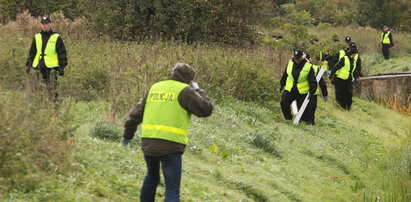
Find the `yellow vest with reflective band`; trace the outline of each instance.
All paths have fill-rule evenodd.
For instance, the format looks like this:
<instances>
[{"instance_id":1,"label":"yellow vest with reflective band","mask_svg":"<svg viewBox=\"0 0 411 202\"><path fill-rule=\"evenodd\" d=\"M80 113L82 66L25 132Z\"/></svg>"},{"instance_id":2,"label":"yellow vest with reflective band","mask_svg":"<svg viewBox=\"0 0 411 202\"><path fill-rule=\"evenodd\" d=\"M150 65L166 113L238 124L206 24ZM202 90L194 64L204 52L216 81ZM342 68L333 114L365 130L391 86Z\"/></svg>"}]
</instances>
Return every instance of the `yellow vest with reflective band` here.
<instances>
[{"instance_id":1,"label":"yellow vest with reflective band","mask_svg":"<svg viewBox=\"0 0 411 202\"><path fill-rule=\"evenodd\" d=\"M43 54L42 51L42 43L43 43L42 39L42 35L39 33L35 35L35 39L37 52L32 64L33 67L37 67L37 66L43 55L44 55L44 60L46 67L51 68L53 68L59 66L58 59L58 55L56 49L56 43L59 36L59 34L55 33L51 35L47 43Z\"/></svg>"},{"instance_id":2,"label":"yellow vest with reflective band","mask_svg":"<svg viewBox=\"0 0 411 202\"><path fill-rule=\"evenodd\" d=\"M343 79L343 80L347 80L350 74L350 68L351 70L350 63L348 56L345 56L343 57L344 61L344 66L336 71L336 73L337 77ZM339 62L340 62L343 60L341 59Z\"/></svg>"},{"instance_id":3,"label":"yellow vest with reflective band","mask_svg":"<svg viewBox=\"0 0 411 202\"><path fill-rule=\"evenodd\" d=\"M316 77L320 68L319 67L319 66L316 65L312 65L313 70L314 70L315 75ZM315 95L319 95L320 94L320 90L319 85L317 85L317 88L315 93L313 94ZM316 83L318 84L318 82Z\"/></svg>"},{"instance_id":4,"label":"yellow vest with reflective band","mask_svg":"<svg viewBox=\"0 0 411 202\"><path fill-rule=\"evenodd\" d=\"M345 56L345 52L342 48L339 52L339 60Z\"/></svg>"},{"instance_id":5,"label":"yellow vest with reflective band","mask_svg":"<svg viewBox=\"0 0 411 202\"><path fill-rule=\"evenodd\" d=\"M381 35L381 42L384 44L391 44L391 42L389 38L390 31L389 33L389 31L386 33L383 32Z\"/></svg>"},{"instance_id":6,"label":"yellow vest with reflective band","mask_svg":"<svg viewBox=\"0 0 411 202\"><path fill-rule=\"evenodd\" d=\"M299 77L296 83L297 84L297 88L300 94L307 94L309 90L309 83L307 79L308 74L311 68L312 64L306 62L300 73ZM288 76L286 82L285 90L289 91L290 92L293 87L295 82L293 77L292 75L292 71L294 62L291 60L290 60L287 67L287 74Z\"/></svg>"},{"instance_id":7,"label":"yellow vest with reflective band","mask_svg":"<svg viewBox=\"0 0 411 202\"><path fill-rule=\"evenodd\" d=\"M141 130L141 138L150 138L161 139L183 144L186 145L188 142L188 126L189 128L191 114L179 104L178 98L181 91L189 85L184 83L172 80L166 80L154 84L150 89L147 98L145 106Z\"/></svg>"}]
</instances>

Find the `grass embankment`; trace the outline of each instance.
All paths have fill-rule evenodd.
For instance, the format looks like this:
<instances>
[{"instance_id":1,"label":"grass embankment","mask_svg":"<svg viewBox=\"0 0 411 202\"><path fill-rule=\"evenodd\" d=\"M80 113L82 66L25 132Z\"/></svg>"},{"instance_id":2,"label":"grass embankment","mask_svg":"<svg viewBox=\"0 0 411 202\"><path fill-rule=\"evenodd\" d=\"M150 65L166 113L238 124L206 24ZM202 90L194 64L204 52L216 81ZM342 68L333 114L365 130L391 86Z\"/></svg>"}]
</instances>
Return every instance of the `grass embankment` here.
<instances>
[{"instance_id":1,"label":"grass embankment","mask_svg":"<svg viewBox=\"0 0 411 202\"><path fill-rule=\"evenodd\" d=\"M31 37L8 32L7 27L0 27L2 49L0 49L0 89L3 100L0 104L1 117L10 117L0 123L0 134L6 137L8 142L0 141L1 146L8 145L7 153L11 158L0 158L3 167L7 160L18 166L22 165L25 169L0 169L0 199L8 201L47 200L56 201L91 201L95 200L124 201L136 200L145 172L145 166L137 141L133 149L125 150L118 145L125 116L130 108L152 83L166 76L172 64L178 61L191 63L198 71L200 84L209 92L216 104L215 112L210 118L204 119L193 118L190 143L184 156L184 170L182 186L182 199L186 201L236 201L240 200L259 201L357 201L363 199L371 202L377 198L409 201L411 159L410 142L410 119L371 103L356 99L352 111L348 112L338 109L335 102L324 103L320 101L316 126L294 126L280 118L278 86L278 75L282 72L289 57L288 53L260 47L241 49L211 45L192 46L176 43L126 43L98 40L79 40L63 36L69 53L69 65L64 78L60 78L60 96L63 100L57 112L53 112L53 106L41 92L45 90L43 85L33 92L27 85L40 85L28 82L23 66ZM42 134L57 134L52 141L63 146L54 146L46 141L31 142L30 136L42 141ZM163 199L164 185L159 186L158 198ZM37 144L33 149L25 149L28 143ZM47 155L51 156L52 161L42 161ZM48 152L50 147L60 152ZM66 146L74 148L61 151ZM20 126L17 120L25 120ZM113 140L101 140L102 136Z\"/></svg>"},{"instance_id":2,"label":"grass embankment","mask_svg":"<svg viewBox=\"0 0 411 202\"><path fill-rule=\"evenodd\" d=\"M365 197L366 201L373 201L378 196L384 201L410 200L410 168L411 156L410 149L411 121L409 117L404 117L375 104L356 99L351 113L335 107L335 101L320 104L315 127L303 125L295 126L278 118L279 111L272 111L254 104L230 100L217 104L213 115L206 119L193 118L193 123L190 130L190 144L184 157L184 170L182 184L182 200L187 201L202 201L206 200L237 201L244 199L254 201L358 201ZM108 104L104 102L85 102L75 103L66 99L66 105L72 105L70 112L74 122L80 126L75 135L75 147L71 164L68 172L54 175L31 192L12 191L2 197L6 200L45 200L90 201L95 200L124 201L137 200L145 171L145 166L137 139L132 149L125 150L119 145L119 141L103 140L94 136L105 136L98 133L115 133L121 136L121 120L116 120L116 124L107 124ZM163 198L164 186L162 182L157 197ZM101 130L101 122L105 123L110 129Z\"/></svg>"}]
</instances>

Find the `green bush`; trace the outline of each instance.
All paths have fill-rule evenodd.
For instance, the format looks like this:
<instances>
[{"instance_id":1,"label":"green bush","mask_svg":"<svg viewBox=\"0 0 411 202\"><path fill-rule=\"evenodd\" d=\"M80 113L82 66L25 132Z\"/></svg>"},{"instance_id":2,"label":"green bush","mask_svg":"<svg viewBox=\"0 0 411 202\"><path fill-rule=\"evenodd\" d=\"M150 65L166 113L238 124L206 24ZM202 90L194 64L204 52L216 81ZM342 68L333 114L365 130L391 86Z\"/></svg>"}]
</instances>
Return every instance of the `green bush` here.
<instances>
[{"instance_id":1,"label":"green bush","mask_svg":"<svg viewBox=\"0 0 411 202\"><path fill-rule=\"evenodd\" d=\"M121 130L117 127L113 125L101 122L99 122L91 129L90 134L90 136L105 140L119 141L121 138Z\"/></svg>"},{"instance_id":2,"label":"green bush","mask_svg":"<svg viewBox=\"0 0 411 202\"><path fill-rule=\"evenodd\" d=\"M2 117L0 124L0 146L1 150L0 155L0 196L2 191L12 190L31 191L45 182L44 179L52 175L65 169L70 159L72 148L71 139L73 128L68 118L69 114L63 114L59 115L54 109L54 103L50 102L47 95L40 92L35 92L35 94L27 93L21 91L13 92L0 88L0 117Z\"/></svg>"},{"instance_id":3,"label":"green bush","mask_svg":"<svg viewBox=\"0 0 411 202\"><path fill-rule=\"evenodd\" d=\"M105 34L115 39L128 40L141 40L149 38L169 40L174 39L189 42L197 41L235 43L246 41L253 41L255 37L254 28L255 24L260 20L258 13L262 7L263 2L256 0L222 1L188 0L174 1L160 0L148 1L104 0L102 1L83 1L83 5L91 22L91 28L97 32Z\"/></svg>"}]
</instances>

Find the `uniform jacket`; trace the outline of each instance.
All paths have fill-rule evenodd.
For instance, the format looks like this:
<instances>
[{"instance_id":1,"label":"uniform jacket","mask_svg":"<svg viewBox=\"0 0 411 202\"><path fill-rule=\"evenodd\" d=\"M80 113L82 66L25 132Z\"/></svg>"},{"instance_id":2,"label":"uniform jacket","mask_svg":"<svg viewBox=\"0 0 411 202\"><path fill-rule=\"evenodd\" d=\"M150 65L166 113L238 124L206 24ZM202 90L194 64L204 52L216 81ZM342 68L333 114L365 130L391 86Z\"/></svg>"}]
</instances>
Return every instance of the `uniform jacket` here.
<instances>
[{"instance_id":1,"label":"uniform jacket","mask_svg":"<svg viewBox=\"0 0 411 202\"><path fill-rule=\"evenodd\" d=\"M185 87L181 92L178 98L178 101L182 108L186 109L190 113L195 115L199 117L207 117L211 115L213 107L209 99L203 90L197 91L190 87ZM142 138L142 149L145 155L154 156L161 156L173 153L179 152L183 153L185 149L185 145L178 143L160 139ZM137 129L137 126L142 123L147 95L147 93L144 98L139 101L131 111L129 115L128 119L125 123L125 127L123 135L123 138L128 139L132 139ZM176 69L173 75L168 78L169 79L178 81L189 84L189 82L193 80L194 76L194 72L191 72L187 69Z\"/></svg>"}]
</instances>

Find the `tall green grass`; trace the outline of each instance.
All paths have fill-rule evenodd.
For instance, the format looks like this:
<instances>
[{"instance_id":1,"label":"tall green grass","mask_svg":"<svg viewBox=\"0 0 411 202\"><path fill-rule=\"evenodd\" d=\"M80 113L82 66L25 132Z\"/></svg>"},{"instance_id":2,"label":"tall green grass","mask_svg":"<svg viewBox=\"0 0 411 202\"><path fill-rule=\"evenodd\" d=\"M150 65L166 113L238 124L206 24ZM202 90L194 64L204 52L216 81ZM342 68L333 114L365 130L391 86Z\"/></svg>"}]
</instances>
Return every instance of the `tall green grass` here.
<instances>
[{"instance_id":1,"label":"tall green grass","mask_svg":"<svg viewBox=\"0 0 411 202\"><path fill-rule=\"evenodd\" d=\"M214 115L206 119L193 118L193 123L190 129L190 140L184 159L183 177L181 194L184 201L373 201L378 197L382 200L407 201L410 194L410 119L373 103L355 99L352 111L341 111L333 99L326 103L320 101L315 127L304 125L295 126L282 118L279 106L278 79L284 69L290 53L265 47L232 48L216 44L189 45L177 42L116 42L100 38L84 40L63 32L63 39L67 46L69 61L65 76L59 78L59 90L62 101L57 109L49 99L44 85L33 82L34 73L26 75L23 67L31 40L29 34L10 32L13 27L1 25L0 30L0 68L0 114L6 119L0 125L2 152L8 154L14 158L3 158L2 165L24 165L18 169L1 169L0 199L15 201L39 200L44 201L130 201L137 200L145 171L145 165L136 135L133 149L125 150L117 143L128 110L144 95L150 85L159 80L166 78L175 62L184 62L192 64L198 73L197 81L207 90L215 105ZM159 187L157 199L164 199L164 182ZM16 137L22 145L8 146Z\"/></svg>"}]
</instances>

